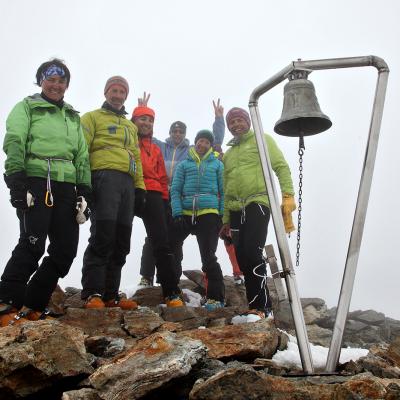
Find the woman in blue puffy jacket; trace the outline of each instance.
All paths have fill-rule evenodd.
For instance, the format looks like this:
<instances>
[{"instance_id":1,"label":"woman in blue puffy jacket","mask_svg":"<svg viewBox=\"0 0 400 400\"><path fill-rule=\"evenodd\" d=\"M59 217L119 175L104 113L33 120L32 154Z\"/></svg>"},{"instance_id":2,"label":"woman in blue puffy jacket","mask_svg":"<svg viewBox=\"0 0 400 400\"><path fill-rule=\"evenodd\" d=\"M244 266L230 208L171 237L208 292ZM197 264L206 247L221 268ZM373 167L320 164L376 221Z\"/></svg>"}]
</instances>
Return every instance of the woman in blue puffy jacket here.
<instances>
[{"instance_id":1,"label":"woman in blue puffy jacket","mask_svg":"<svg viewBox=\"0 0 400 400\"><path fill-rule=\"evenodd\" d=\"M190 148L188 157L177 166L170 191L172 212L174 228L170 241L177 263L177 269L181 270L182 254L181 249L184 241L190 233L196 235L202 262L202 269L208 282L205 307L210 311L224 306L224 288L222 271L216 256L219 230L222 225L223 205L224 201L223 186L223 163L214 156L212 148L214 137L211 131L202 130L196 135L194 147Z\"/></svg>"}]
</instances>

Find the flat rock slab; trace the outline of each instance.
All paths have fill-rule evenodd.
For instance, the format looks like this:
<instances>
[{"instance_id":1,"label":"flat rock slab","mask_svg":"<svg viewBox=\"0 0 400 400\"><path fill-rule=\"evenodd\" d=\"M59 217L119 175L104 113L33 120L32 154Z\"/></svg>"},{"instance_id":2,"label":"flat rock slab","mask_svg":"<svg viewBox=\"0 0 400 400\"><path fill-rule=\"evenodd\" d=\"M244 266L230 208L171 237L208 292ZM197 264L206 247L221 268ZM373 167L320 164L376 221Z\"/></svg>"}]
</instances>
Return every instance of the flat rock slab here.
<instances>
[{"instance_id":1,"label":"flat rock slab","mask_svg":"<svg viewBox=\"0 0 400 400\"><path fill-rule=\"evenodd\" d=\"M101 398L105 400L131 400L140 398L150 391L161 386L172 379L187 375L194 364L206 356L206 348L200 341L178 336L170 332L160 332L152 335L140 341L120 358L109 364L101 367L94 372L89 378L91 384L98 392Z\"/></svg>"},{"instance_id":2,"label":"flat rock slab","mask_svg":"<svg viewBox=\"0 0 400 400\"><path fill-rule=\"evenodd\" d=\"M234 357L235 358L254 358L258 357L271 358L278 348L281 334L275 327L273 322L267 319L252 323L233 325L229 325L222 327L199 329L190 331L182 332L179 335L188 337L202 341L208 350L208 357L219 359Z\"/></svg>"},{"instance_id":3,"label":"flat rock slab","mask_svg":"<svg viewBox=\"0 0 400 400\"><path fill-rule=\"evenodd\" d=\"M0 329L0 399L2 391L10 390L16 395L22 397L36 392L54 384L62 378L92 373L93 369L90 365L90 358L86 351L84 343L84 335L81 330L62 324L54 320L44 320L42 321L29 322L20 325L7 327Z\"/></svg>"}]
</instances>

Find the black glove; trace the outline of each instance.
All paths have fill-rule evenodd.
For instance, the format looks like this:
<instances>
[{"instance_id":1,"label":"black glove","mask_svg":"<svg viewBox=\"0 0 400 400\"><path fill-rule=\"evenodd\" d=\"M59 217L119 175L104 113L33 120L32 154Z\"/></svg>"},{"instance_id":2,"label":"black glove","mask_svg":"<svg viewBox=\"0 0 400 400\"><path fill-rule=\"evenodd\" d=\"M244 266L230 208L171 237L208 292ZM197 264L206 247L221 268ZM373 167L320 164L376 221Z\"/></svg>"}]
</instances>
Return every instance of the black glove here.
<instances>
[{"instance_id":1,"label":"black glove","mask_svg":"<svg viewBox=\"0 0 400 400\"><path fill-rule=\"evenodd\" d=\"M93 195L91 187L87 185L83 184L78 184L76 187L77 198L78 197L83 196L88 204L88 206L90 205L91 207L92 203L92 199Z\"/></svg>"},{"instance_id":2,"label":"black glove","mask_svg":"<svg viewBox=\"0 0 400 400\"><path fill-rule=\"evenodd\" d=\"M4 179L7 186L10 190L10 201L13 207L17 208L15 209L25 210L34 205L34 197L32 193L28 191L27 184L27 179L25 171L20 171L7 176L4 173Z\"/></svg>"},{"instance_id":3,"label":"black glove","mask_svg":"<svg viewBox=\"0 0 400 400\"><path fill-rule=\"evenodd\" d=\"M178 234L183 235L186 233L187 224L185 218L181 215L173 218L173 223L174 229Z\"/></svg>"},{"instance_id":4,"label":"black glove","mask_svg":"<svg viewBox=\"0 0 400 400\"><path fill-rule=\"evenodd\" d=\"M146 190L140 188L136 188L135 191L134 213L134 215L139 217L142 218L145 207L146 201Z\"/></svg>"}]
</instances>

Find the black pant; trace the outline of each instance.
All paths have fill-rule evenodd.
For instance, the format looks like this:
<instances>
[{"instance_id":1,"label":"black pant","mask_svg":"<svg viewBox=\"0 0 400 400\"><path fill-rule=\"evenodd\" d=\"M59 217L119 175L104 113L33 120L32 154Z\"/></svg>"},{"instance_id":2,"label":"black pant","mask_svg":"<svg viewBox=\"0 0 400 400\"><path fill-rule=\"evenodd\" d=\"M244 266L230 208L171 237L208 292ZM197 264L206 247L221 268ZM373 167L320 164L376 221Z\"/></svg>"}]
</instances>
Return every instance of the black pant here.
<instances>
[{"instance_id":1,"label":"black pant","mask_svg":"<svg viewBox=\"0 0 400 400\"><path fill-rule=\"evenodd\" d=\"M154 252L152 242L148 237L146 237L144 243L142 250L141 263L140 272L141 276L145 277L149 279L153 279L155 274L155 267L156 261L154 257ZM168 209L166 209L166 218L168 229L168 235L171 236L172 222L172 218L171 213L170 204L168 204ZM176 249L180 259L183 259L182 246L180 249ZM181 274L182 269L181 265L177 272L177 278L179 282ZM160 282L160 279L157 271L157 282Z\"/></svg>"},{"instance_id":2,"label":"black pant","mask_svg":"<svg viewBox=\"0 0 400 400\"><path fill-rule=\"evenodd\" d=\"M51 181L54 206L50 207L45 206L46 186L46 179L40 178L28 178L28 187L35 197L35 205L26 211L16 210L20 223L20 238L2 274L0 285L0 302L12 303L18 310L24 305L36 311L43 311L47 305L52 293L56 287L58 279L66 276L76 255L79 236L79 229L76 219L76 192L74 184ZM44 257L40 265L38 264L45 251L46 238L50 239L47 251L48 255Z\"/></svg>"},{"instance_id":3,"label":"black pant","mask_svg":"<svg viewBox=\"0 0 400 400\"><path fill-rule=\"evenodd\" d=\"M249 304L249 308L254 308L263 311L272 307L266 282L266 266L263 258L262 253L266 240L270 215L270 211L268 207L255 203L250 203L243 211L230 212L230 225L238 263L240 268L244 275L247 298Z\"/></svg>"},{"instance_id":4,"label":"black pant","mask_svg":"<svg viewBox=\"0 0 400 400\"><path fill-rule=\"evenodd\" d=\"M209 214L198 216L192 225L192 216L184 216L185 224L183 230L174 232L171 236L171 245L173 249L176 261L179 278L182 272L181 262L183 258L182 249L183 243L189 234L196 235L202 262L202 269L205 274L208 281L206 298L224 302L224 298L225 292L222 272L215 253L218 245L220 221L220 217L216 214Z\"/></svg>"},{"instance_id":5,"label":"black pant","mask_svg":"<svg viewBox=\"0 0 400 400\"><path fill-rule=\"evenodd\" d=\"M153 253L153 247L151 241L148 236L147 238L146 236L143 246L142 251L140 271L140 275L149 279L153 279L155 274L155 259ZM157 276L157 281L159 281L158 277Z\"/></svg>"},{"instance_id":6,"label":"black pant","mask_svg":"<svg viewBox=\"0 0 400 400\"><path fill-rule=\"evenodd\" d=\"M153 191L148 191L146 195L146 201L142 219L148 236L148 241L151 245L153 251L153 255L157 269L157 276L162 288L164 297L170 296L174 294L178 294L180 291L178 287L176 278L177 274L175 269L176 265L175 258L170 246L168 237L167 213L164 207L164 203L161 192Z\"/></svg>"},{"instance_id":7,"label":"black pant","mask_svg":"<svg viewBox=\"0 0 400 400\"><path fill-rule=\"evenodd\" d=\"M99 170L92 173L93 198L91 221L91 234L88 245L84 254L82 273L82 284L83 288L81 294L83 300L93 294L101 294L105 301L115 299L118 295L121 277L121 270L126 261L126 257L129 253L134 207L134 180L129 174L113 170Z\"/></svg>"}]
</instances>

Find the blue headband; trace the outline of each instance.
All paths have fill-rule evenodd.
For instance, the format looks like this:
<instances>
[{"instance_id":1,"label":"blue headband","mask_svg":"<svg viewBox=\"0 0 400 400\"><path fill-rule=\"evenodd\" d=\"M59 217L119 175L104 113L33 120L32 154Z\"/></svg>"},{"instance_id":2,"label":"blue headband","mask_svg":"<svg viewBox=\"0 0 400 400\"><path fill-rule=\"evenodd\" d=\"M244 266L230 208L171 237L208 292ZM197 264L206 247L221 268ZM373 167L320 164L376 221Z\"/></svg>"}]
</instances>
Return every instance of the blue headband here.
<instances>
[{"instance_id":1,"label":"blue headband","mask_svg":"<svg viewBox=\"0 0 400 400\"><path fill-rule=\"evenodd\" d=\"M42 84L43 80L48 79L49 77L57 75L57 76L64 77L66 76L65 70L61 67L58 66L54 64L51 64L41 75L40 84Z\"/></svg>"}]
</instances>

